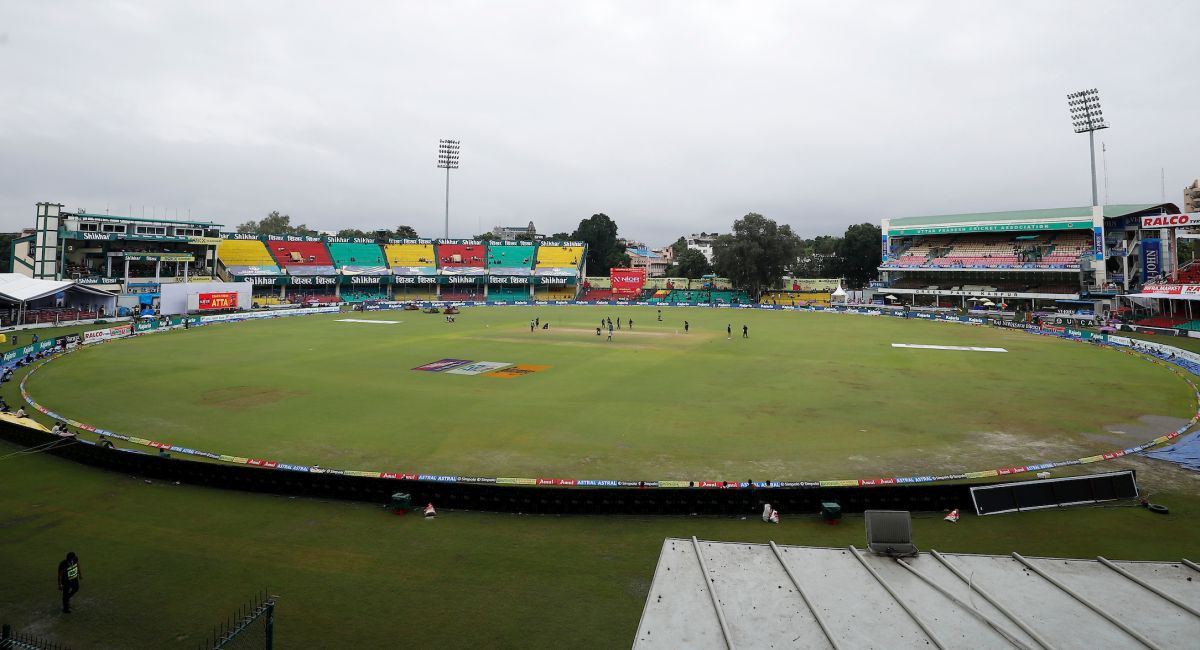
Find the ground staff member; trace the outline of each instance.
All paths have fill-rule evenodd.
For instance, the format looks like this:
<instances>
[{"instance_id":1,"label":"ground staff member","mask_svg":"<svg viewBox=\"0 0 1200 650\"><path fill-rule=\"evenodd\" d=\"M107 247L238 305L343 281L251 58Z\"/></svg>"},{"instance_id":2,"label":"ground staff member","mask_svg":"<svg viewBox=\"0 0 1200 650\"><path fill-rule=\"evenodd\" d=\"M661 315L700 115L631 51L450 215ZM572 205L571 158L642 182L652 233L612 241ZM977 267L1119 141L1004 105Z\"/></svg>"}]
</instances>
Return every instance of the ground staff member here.
<instances>
[{"instance_id":1,"label":"ground staff member","mask_svg":"<svg viewBox=\"0 0 1200 650\"><path fill-rule=\"evenodd\" d=\"M79 591L81 573L78 558L74 552L69 552L64 560L58 565L58 587L62 594L62 610L65 614L70 612L69 601L72 596Z\"/></svg>"}]
</instances>

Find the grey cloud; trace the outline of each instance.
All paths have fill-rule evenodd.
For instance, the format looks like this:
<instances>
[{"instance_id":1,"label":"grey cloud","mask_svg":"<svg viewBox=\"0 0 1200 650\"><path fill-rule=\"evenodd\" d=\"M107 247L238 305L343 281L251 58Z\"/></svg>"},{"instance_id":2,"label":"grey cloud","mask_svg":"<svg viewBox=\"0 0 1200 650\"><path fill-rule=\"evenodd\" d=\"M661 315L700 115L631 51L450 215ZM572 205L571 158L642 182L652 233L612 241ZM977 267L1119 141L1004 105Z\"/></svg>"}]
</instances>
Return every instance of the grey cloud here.
<instances>
[{"instance_id":1,"label":"grey cloud","mask_svg":"<svg viewBox=\"0 0 1200 650\"><path fill-rule=\"evenodd\" d=\"M542 231L570 230L581 218L602 210L617 219L623 234L661 245L686 232L722 230L746 211L762 212L808 235L839 232L850 223L904 215L1086 204L1089 197L1085 138L1071 133L1064 94L1097 86L1114 128L1099 134L1108 147L1111 202L1157 201L1162 166L1170 201L1200 170L1194 114L1200 95L1187 49L1200 14L1197 2L929 3L662 2L658 3L211 3L12 3L4 10L0 59L0 227L15 229L32 225L33 203L44 199L118 214L145 204L233 225L276 208L321 229L412 224L425 235L441 233L444 174L433 166L438 137L463 140L462 166L451 178L452 235L467 235L499 223L536 222Z\"/></svg>"}]
</instances>

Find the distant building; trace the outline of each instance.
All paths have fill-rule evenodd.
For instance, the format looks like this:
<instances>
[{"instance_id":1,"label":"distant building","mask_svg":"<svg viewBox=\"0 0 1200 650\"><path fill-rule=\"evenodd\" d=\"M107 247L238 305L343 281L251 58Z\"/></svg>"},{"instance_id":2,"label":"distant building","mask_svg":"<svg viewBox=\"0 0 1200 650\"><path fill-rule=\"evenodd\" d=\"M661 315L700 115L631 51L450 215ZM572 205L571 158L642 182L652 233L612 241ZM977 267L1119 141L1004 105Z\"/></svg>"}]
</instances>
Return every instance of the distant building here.
<instances>
[{"instance_id":1,"label":"distant building","mask_svg":"<svg viewBox=\"0 0 1200 650\"><path fill-rule=\"evenodd\" d=\"M1185 213L1200 212L1200 178L1184 189L1184 196L1183 209Z\"/></svg>"},{"instance_id":2,"label":"distant building","mask_svg":"<svg viewBox=\"0 0 1200 650\"><path fill-rule=\"evenodd\" d=\"M534 222L530 221L527 226L495 226L491 232L500 240L527 240L531 241L537 238Z\"/></svg>"},{"instance_id":3,"label":"distant building","mask_svg":"<svg viewBox=\"0 0 1200 650\"><path fill-rule=\"evenodd\" d=\"M702 233L698 234L693 234L686 238L686 244L689 249L697 250L703 254L710 265L713 263L713 248L715 241L720 235L716 233Z\"/></svg>"},{"instance_id":4,"label":"distant building","mask_svg":"<svg viewBox=\"0 0 1200 650\"><path fill-rule=\"evenodd\" d=\"M647 271L647 277L664 277L670 263L665 257L644 247L639 248L627 248L626 252L630 258L632 268L645 268Z\"/></svg>"}]
</instances>

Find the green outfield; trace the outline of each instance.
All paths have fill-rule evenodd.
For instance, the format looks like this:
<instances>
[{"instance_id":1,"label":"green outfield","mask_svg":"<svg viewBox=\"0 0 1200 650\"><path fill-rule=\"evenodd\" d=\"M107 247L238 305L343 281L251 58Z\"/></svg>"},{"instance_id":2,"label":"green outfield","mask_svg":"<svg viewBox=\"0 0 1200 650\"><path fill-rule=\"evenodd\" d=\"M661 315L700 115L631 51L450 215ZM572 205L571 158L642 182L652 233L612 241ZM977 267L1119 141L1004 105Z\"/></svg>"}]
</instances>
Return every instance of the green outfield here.
<instances>
[{"instance_id":1,"label":"green outfield","mask_svg":"<svg viewBox=\"0 0 1200 650\"><path fill-rule=\"evenodd\" d=\"M45 405L107 428L212 450L345 467L522 476L755 478L775 473L816 478L994 467L1044 458L1070 458L1149 439L1189 417L1195 408L1187 383L1161 367L1110 349L988 328L841 315L671 308L660 325L654 309L587 307L465 309L454 324L418 312L351 313L212 326L105 343L54 361L34 374L27 387ZM663 539L668 536L823 546L863 545L861 515L828 527L814 513L788 512L778 527L741 517L529 516L445 511L435 520L394 516L380 506L250 494L178 485L84 467L0 442L0 621L74 648L196 648L203 634L263 587L279 597L275 647L337 648L360 647L614 648L631 645ZM1193 474L1140 456L1087 467L1136 470L1144 494L1172 509L1167 517L1125 503L943 521L941 513L915 513L914 535L920 548L959 552L1171 560L1200 557L1200 489ZM410 370L444 357L549 367L508 379ZM53 569L67 550L79 553L84 583L69 616L59 613ZM1006 348L1006 353L891 348L892 343ZM635 320L608 340L594 335L601 316ZM549 319L552 328L529 333L529 318ZM0 387L10 404L19 401L14 382ZM403 321L397 324L338 322L347 319Z\"/></svg>"},{"instance_id":2,"label":"green outfield","mask_svg":"<svg viewBox=\"0 0 1200 650\"><path fill-rule=\"evenodd\" d=\"M509 477L558 477L643 480L822 479L949 473L1074 458L1143 442L1177 426L1195 411L1189 385L1163 368L1116 351L1000 329L849 315L667 308L660 323L653 307L468 307L451 325L443 316L401 311L337 314L226 324L105 343L52 362L30 378L28 390L43 405L77 419L115 431L230 455L350 469ZM508 378L412 370L445 358L528 365L537 371ZM1007 352L893 348L891 343L1004 348ZM622 321L611 342L595 330L608 317ZM551 327L529 331L532 318Z\"/></svg>"}]
</instances>

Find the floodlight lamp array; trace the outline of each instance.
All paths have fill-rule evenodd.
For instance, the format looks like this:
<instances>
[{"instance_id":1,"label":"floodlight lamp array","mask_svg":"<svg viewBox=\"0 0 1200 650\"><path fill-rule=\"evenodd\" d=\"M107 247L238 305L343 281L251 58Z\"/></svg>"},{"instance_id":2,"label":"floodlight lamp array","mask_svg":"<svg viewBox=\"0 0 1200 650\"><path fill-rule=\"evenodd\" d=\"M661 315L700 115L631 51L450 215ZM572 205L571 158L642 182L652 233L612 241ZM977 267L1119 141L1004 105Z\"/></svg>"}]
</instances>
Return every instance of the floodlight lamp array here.
<instances>
[{"instance_id":1,"label":"floodlight lamp array","mask_svg":"<svg viewBox=\"0 0 1200 650\"><path fill-rule=\"evenodd\" d=\"M1097 89L1094 88L1068 94L1068 104L1075 133L1091 132L1109 127L1104 121Z\"/></svg>"},{"instance_id":2,"label":"floodlight lamp array","mask_svg":"<svg viewBox=\"0 0 1200 650\"><path fill-rule=\"evenodd\" d=\"M438 168L453 169L457 169L459 165L459 161L460 141L443 139L439 141L438 156Z\"/></svg>"}]
</instances>

